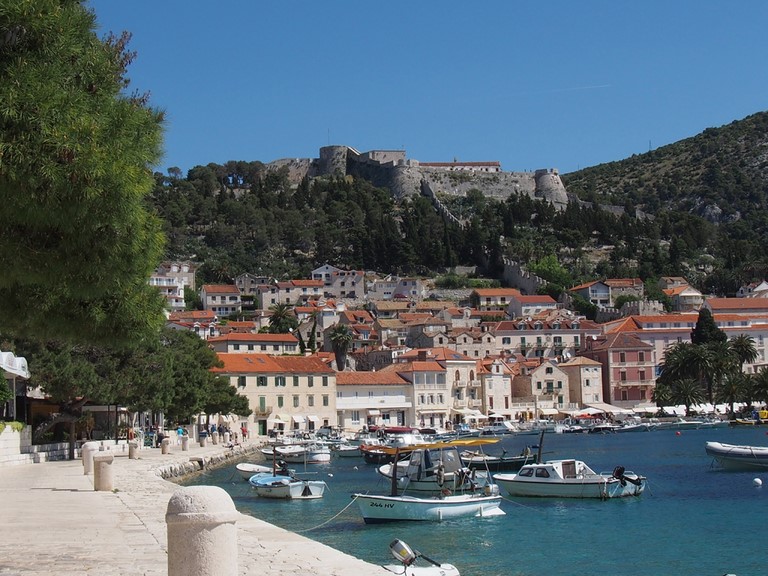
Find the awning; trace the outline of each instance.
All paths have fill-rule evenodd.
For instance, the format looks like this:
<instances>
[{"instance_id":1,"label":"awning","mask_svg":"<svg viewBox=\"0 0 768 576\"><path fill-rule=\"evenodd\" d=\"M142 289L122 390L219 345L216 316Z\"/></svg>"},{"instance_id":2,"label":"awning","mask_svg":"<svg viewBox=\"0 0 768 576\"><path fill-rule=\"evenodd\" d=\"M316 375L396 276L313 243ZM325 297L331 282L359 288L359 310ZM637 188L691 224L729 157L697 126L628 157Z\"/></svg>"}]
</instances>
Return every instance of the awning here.
<instances>
[{"instance_id":1,"label":"awning","mask_svg":"<svg viewBox=\"0 0 768 576\"><path fill-rule=\"evenodd\" d=\"M376 409L369 409L367 412L369 416L378 416L381 414L380 410Z\"/></svg>"},{"instance_id":2,"label":"awning","mask_svg":"<svg viewBox=\"0 0 768 576\"><path fill-rule=\"evenodd\" d=\"M613 414L631 414L632 410L625 409L618 407L605 403L588 403L587 406L600 410L601 412Z\"/></svg>"},{"instance_id":3,"label":"awning","mask_svg":"<svg viewBox=\"0 0 768 576\"><path fill-rule=\"evenodd\" d=\"M539 413L543 415L556 415L560 412L556 409L552 408L538 408Z\"/></svg>"},{"instance_id":4,"label":"awning","mask_svg":"<svg viewBox=\"0 0 768 576\"><path fill-rule=\"evenodd\" d=\"M284 414L278 414L277 413L276 418L285 423L289 423L291 419L290 415Z\"/></svg>"},{"instance_id":5,"label":"awning","mask_svg":"<svg viewBox=\"0 0 768 576\"><path fill-rule=\"evenodd\" d=\"M315 422L319 422L320 418L316 415L310 415L306 418L310 421Z\"/></svg>"},{"instance_id":6,"label":"awning","mask_svg":"<svg viewBox=\"0 0 768 576\"><path fill-rule=\"evenodd\" d=\"M305 417L301 415L293 415L292 418L295 423L299 423L300 424L305 422Z\"/></svg>"},{"instance_id":7,"label":"awning","mask_svg":"<svg viewBox=\"0 0 768 576\"><path fill-rule=\"evenodd\" d=\"M472 419L486 419L489 417L476 410L470 410L471 413L466 415L467 418Z\"/></svg>"},{"instance_id":8,"label":"awning","mask_svg":"<svg viewBox=\"0 0 768 576\"><path fill-rule=\"evenodd\" d=\"M460 408L455 408L452 410L456 413L464 415L472 414L473 412L472 410Z\"/></svg>"}]
</instances>

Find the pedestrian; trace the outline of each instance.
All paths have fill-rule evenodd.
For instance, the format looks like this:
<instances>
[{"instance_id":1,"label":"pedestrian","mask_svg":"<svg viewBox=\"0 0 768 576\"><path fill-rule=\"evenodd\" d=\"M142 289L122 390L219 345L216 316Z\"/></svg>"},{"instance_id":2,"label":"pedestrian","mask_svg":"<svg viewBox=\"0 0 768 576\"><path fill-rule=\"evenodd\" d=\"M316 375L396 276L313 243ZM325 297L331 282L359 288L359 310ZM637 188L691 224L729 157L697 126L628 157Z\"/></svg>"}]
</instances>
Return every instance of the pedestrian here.
<instances>
[{"instance_id":1,"label":"pedestrian","mask_svg":"<svg viewBox=\"0 0 768 576\"><path fill-rule=\"evenodd\" d=\"M177 430L176 429L177 439L177 445L181 445L182 441L182 437L184 436L184 429L179 423Z\"/></svg>"}]
</instances>

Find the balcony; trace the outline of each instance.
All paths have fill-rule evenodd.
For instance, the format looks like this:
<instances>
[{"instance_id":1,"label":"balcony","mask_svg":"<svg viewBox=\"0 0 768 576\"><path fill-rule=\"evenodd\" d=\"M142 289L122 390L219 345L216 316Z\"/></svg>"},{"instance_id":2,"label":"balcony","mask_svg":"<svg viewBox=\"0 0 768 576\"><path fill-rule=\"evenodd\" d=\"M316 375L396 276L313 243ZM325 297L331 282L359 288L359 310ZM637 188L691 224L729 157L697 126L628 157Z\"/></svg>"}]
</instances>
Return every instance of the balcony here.
<instances>
[{"instance_id":1,"label":"balcony","mask_svg":"<svg viewBox=\"0 0 768 576\"><path fill-rule=\"evenodd\" d=\"M469 404L470 407L474 408L478 408L482 407L483 403L482 399L470 399Z\"/></svg>"},{"instance_id":2,"label":"balcony","mask_svg":"<svg viewBox=\"0 0 768 576\"><path fill-rule=\"evenodd\" d=\"M265 417L269 415L273 412L273 406L269 405L271 406L258 407L253 409L254 416L260 416Z\"/></svg>"},{"instance_id":3,"label":"balcony","mask_svg":"<svg viewBox=\"0 0 768 576\"><path fill-rule=\"evenodd\" d=\"M464 398L460 399L454 399L453 407L456 408L467 408L469 404L469 400L467 398Z\"/></svg>"}]
</instances>

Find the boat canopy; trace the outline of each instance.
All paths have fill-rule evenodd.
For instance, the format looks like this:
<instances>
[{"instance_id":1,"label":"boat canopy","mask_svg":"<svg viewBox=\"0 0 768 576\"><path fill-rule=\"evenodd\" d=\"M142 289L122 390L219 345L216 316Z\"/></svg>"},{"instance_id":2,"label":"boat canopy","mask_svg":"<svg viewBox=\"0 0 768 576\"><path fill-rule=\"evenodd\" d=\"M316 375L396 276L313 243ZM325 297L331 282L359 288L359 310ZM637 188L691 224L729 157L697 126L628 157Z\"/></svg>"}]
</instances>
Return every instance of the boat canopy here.
<instances>
[{"instance_id":1,"label":"boat canopy","mask_svg":"<svg viewBox=\"0 0 768 576\"><path fill-rule=\"evenodd\" d=\"M395 447L389 446L375 446L375 451L389 454L403 453L418 450L456 448L463 448L476 447L498 443L501 440L498 438L464 438L443 442L429 443L412 445Z\"/></svg>"}]
</instances>

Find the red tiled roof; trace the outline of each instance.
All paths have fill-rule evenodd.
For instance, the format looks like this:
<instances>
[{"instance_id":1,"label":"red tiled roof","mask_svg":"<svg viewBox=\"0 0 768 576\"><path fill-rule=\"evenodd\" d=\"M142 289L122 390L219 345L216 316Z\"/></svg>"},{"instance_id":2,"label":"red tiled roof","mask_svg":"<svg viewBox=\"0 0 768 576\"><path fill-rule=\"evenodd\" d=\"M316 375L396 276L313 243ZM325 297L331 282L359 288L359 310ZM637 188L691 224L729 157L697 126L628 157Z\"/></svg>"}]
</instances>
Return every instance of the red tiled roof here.
<instances>
[{"instance_id":1,"label":"red tiled roof","mask_svg":"<svg viewBox=\"0 0 768 576\"><path fill-rule=\"evenodd\" d=\"M223 336L208 338L208 342L226 342L230 341L245 342L280 342L296 344L298 340L294 335L290 334L253 333L231 333Z\"/></svg>"},{"instance_id":2,"label":"red tiled roof","mask_svg":"<svg viewBox=\"0 0 768 576\"><path fill-rule=\"evenodd\" d=\"M223 285L205 284L202 288L207 294L214 293L225 293L240 294L239 288L235 285Z\"/></svg>"},{"instance_id":3,"label":"red tiled roof","mask_svg":"<svg viewBox=\"0 0 768 576\"><path fill-rule=\"evenodd\" d=\"M405 385L409 383L396 372L392 371L379 371L375 372L369 371L361 371L355 372L346 371L342 372L338 372L336 376L336 382L337 386L352 385Z\"/></svg>"},{"instance_id":4,"label":"red tiled roof","mask_svg":"<svg viewBox=\"0 0 768 576\"><path fill-rule=\"evenodd\" d=\"M224 367L216 367L211 370L217 373L278 373L309 374L314 373L335 374L334 370L329 367L322 359L316 356L274 356L263 354L231 353L219 353L218 357L223 363Z\"/></svg>"}]
</instances>

